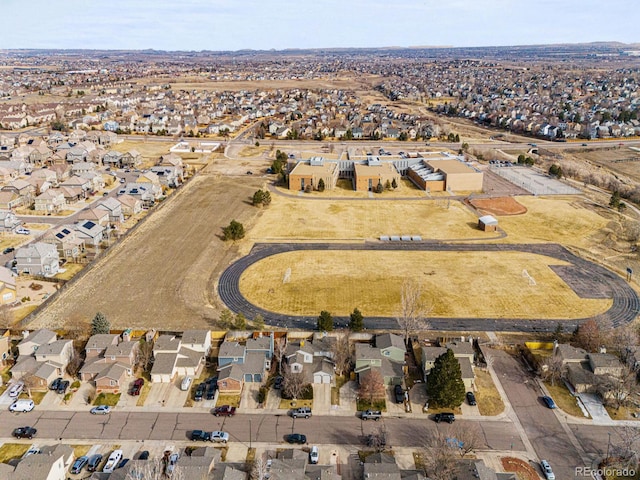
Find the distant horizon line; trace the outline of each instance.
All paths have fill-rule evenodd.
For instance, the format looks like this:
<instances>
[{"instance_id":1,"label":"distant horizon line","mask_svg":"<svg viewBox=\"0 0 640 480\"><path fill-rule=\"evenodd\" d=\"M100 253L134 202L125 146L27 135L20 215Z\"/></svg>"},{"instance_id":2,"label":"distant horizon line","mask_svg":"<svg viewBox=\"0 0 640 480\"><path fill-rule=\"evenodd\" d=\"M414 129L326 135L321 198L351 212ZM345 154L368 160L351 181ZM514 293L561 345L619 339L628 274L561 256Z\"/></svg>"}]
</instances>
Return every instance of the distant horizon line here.
<instances>
[{"instance_id":1,"label":"distant horizon line","mask_svg":"<svg viewBox=\"0 0 640 480\"><path fill-rule=\"evenodd\" d=\"M193 50L170 50L150 48L75 48L71 47L63 48L45 48L31 47L1 48L0 53L19 51L28 51L63 52L71 51L92 52L148 52L171 53L225 53L248 52L270 53L285 52L316 51L374 50L399 50L462 49L505 48L513 48L565 46L569 47L584 46L613 46L640 48L640 41L629 43L612 40L610 41L572 42L550 43L546 44L542 43L501 45L458 46L450 45L433 45L358 47L290 47L279 49L274 48L266 49L243 48L234 50L215 50L209 49Z\"/></svg>"}]
</instances>

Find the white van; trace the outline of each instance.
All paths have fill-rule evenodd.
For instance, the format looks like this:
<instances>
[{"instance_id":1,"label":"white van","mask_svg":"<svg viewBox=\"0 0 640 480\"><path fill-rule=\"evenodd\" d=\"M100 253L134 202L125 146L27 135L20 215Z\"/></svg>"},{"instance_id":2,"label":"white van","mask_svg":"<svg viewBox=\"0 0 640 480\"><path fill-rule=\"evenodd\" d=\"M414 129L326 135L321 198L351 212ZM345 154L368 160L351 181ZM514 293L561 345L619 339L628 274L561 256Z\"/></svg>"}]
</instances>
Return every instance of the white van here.
<instances>
[{"instance_id":1,"label":"white van","mask_svg":"<svg viewBox=\"0 0 640 480\"><path fill-rule=\"evenodd\" d=\"M182 391L186 391L189 390L190 387L192 382L192 378L189 376L185 376L181 383L181 387L180 387Z\"/></svg>"},{"instance_id":2,"label":"white van","mask_svg":"<svg viewBox=\"0 0 640 480\"><path fill-rule=\"evenodd\" d=\"M114 450L108 458L102 472L111 473L115 470L122 459L123 455L123 450Z\"/></svg>"},{"instance_id":3,"label":"white van","mask_svg":"<svg viewBox=\"0 0 640 480\"><path fill-rule=\"evenodd\" d=\"M11 404L9 408L10 412L29 412L33 410L35 405L33 400L27 399L18 399Z\"/></svg>"}]
</instances>

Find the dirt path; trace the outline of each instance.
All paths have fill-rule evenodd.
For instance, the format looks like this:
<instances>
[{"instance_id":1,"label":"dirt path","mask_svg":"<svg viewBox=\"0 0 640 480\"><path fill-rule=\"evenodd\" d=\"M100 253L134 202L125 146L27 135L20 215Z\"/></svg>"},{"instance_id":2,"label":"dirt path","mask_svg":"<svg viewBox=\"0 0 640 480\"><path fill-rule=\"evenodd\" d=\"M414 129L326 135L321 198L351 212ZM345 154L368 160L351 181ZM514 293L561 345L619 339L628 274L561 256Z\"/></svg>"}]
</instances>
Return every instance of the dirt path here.
<instances>
[{"instance_id":1,"label":"dirt path","mask_svg":"<svg viewBox=\"0 0 640 480\"><path fill-rule=\"evenodd\" d=\"M248 203L248 199L261 184L261 180L248 177L226 178L210 174L205 171L180 190L121 243L113 247L87 274L72 285L48 306L30 323L29 327L59 327L83 319L90 321L98 310L104 313L115 328L134 327L176 329L204 327L219 317L215 292L215 280L237 255L236 248L220 239L221 229L234 218L248 226L260 212Z\"/></svg>"}]
</instances>

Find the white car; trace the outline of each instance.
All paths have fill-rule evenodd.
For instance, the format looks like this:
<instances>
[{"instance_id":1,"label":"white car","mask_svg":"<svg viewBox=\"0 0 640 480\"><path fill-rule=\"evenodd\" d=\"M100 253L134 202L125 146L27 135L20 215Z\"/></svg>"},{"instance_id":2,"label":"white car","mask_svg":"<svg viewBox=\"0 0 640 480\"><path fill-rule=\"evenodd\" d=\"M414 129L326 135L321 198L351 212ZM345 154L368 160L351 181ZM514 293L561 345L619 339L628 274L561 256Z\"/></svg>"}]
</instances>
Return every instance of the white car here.
<instances>
[{"instance_id":1,"label":"white car","mask_svg":"<svg viewBox=\"0 0 640 480\"><path fill-rule=\"evenodd\" d=\"M23 227L18 227L16 230L17 235L18 234L25 235L30 235L30 230Z\"/></svg>"},{"instance_id":2,"label":"white car","mask_svg":"<svg viewBox=\"0 0 640 480\"><path fill-rule=\"evenodd\" d=\"M165 474L170 477L173 473L175 469L175 467L179 458L179 454L177 453L173 453L169 456L165 470Z\"/></svg>"},{"instance_id":3,"label":"white car","mask_svg":"<svg viewBox=\"0 0 640 480\"><path fill-rule=\"evenodd\" d=\"M541 467L544 474L546 480L555 480L555 475L552 470L549 464L546 460L542 460L541 463Z\"/></svg>"},{"instance_id":4,"label":"white car","mask_svg":"<svg viewBox=\"0 0 640 480\"><path fill-rule=\"evenodd\" d=\"M317 464L319 460L319 450L317 446L312 446L309 455L309 459L311 464Z\"/></svg>"},{"instance_id":5,"label":"white car","mask_svg":"<svg viewBox=\"0 0 640 480\"><path fill-rule=\"evenodd\" d=\"M37 454L41 454L41 449L34 445L29 448L29 449L22 457L23 459L31 455Z\"/></svg>"},{"instance_id":6,"label":"white car","mask_svg":"<svg viewBox=\"0 0 640 480\"><path fill-rule=\"evenodd\" d=\"M103 472L112 473L117 467L122 458L123 454L123 450L116 450L111 453L103 469Z\"/></svg>"},{"instance_id":7,"label":"white car","mask_svg":"<svg viewBox=\"0 0 640 480\"><path fill-rule=\"evenodd\" d=\"M111 407L106 405L98 405L100 406L93 407L90 411L90 413L95 415L100 414L109 414L111 410Z\"/></svg>"},{"instance_id":8,"label":"white car","mask_svg":"<svg viewBox=\"0 0 640 480\"><path fill-rule=\"evenodd\" d=\"M11 404L9 408L10 412L29 412L33 410L35 405L33 400L27 399L18 399Z\"/></svg>"},{"instance_id":9,"label":"white car","mask_svg":"<svg viewBox=\"0 0 640 480\"><path fill-rule=\"evenodd\" d=\"M192 382L192 377L188 376L185 376L181 383L181 385L180 387L182 391L186 391L189 390L190 387Z\"/></svg>"},{"instance_id":10,"label":"white car","mask_svg":"<svg viewBox=\"0 0 640 480\"><path fill-rule=\"evenodd\" d=\"M24 388L24 384L21 382L17 382L19 383L14 384L9 391L9 396L13 398L18 397L22 392Z\"/></svg>"},{"instance_id":11,"label":"white car","mask_svg":"<svg viewBox=\"0 0 640 480\"><path fill-rule=\"evenodd\" d=\"M229 439L229 435L227 432L219 431L213 431L211 434L211 441L214 442L218 442L227 443Z\"/></svg>"}]
</instances>

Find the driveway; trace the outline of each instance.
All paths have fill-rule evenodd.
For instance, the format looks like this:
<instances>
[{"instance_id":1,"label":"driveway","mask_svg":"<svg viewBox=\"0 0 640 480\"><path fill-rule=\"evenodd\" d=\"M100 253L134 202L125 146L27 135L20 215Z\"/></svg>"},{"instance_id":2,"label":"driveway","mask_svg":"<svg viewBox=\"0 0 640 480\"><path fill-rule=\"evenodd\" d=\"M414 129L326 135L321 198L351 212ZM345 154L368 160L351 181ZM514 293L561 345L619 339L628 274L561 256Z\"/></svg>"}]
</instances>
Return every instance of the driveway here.
<instances>
[{"instance_id":1,"label":"driveway","mask_svg":"<svg viewBox=\"0 0 640 480\"><path fill-rule=\"evenodd\" d=\"M411 408L413 413L418 413L422 412L427 400L426 387L426 383L418 383L413 386L409 393L409 396Z\"/></svg>"},{"instance_id":2,"label":"driveway","mask_svg":"<svg viewBox=\"0 0 640 480\"><path fill-rule=\"evenodd\" d=\"M241 396L240 407L242 409L259 409L258 399L258 395L261 384L259 383L253 383L245 382L244 385Z\"/></svg>"},{"instance_id":3,"label":"driveway","mask_svg":"<svg viewBox=\"0 0 640 480\"><path fill-rule=\"evenodd\" d=\"M177 379L170 383L152 383L150 391L146 401L144 405L152 407L163 406L174 408L182 408L186 401L190 391L181 391L179 387L182 379Z\"/></svg>"},{"instance_id":4,"label":"driveway","mask_svg":"<svg viewBox=\"0 0 640 480\"><path fill-rule=\"evenodd\" d=\"M351 412L355 414L357 407L357 389L358 387L356 381L349 381L342 386L339 391L339 400L340 404L337 406L336 410L343 412Z\"/></svg>"},{"instance_id":5,"label":"driveway","mask_svg":"<svg viewBox=\"0 0 640 480\"><path fill-rule=\"evenodd\" d=\"M329 415L331 410L331 384L313 384L313 392L314 396L313 405L313 413L320 415Z\"/></svg>"},{"instance_id":6,"label":"driveway","mask_svg":"<svg viewBox=\"0 0 640 480\"><path fill-rule=\"evenodd\" d=\"M610 425L611 419L609 415L598 396L594 394L585 393L581 393L577 395L581 400L591 417L592 417L593 423L601 423Z\"/></svg>"},{"instance_id":7,"label":"driveway","mask_svg":"<svg viewBox=\"0 0 640 480\"><path fill-rule=\"evenodd\" d=\"M404 403L396 403L394 391L395 386L386 387L386 403L387 413L390 415L405 413L405 407Z\"/></svg>"}]
</instances>

